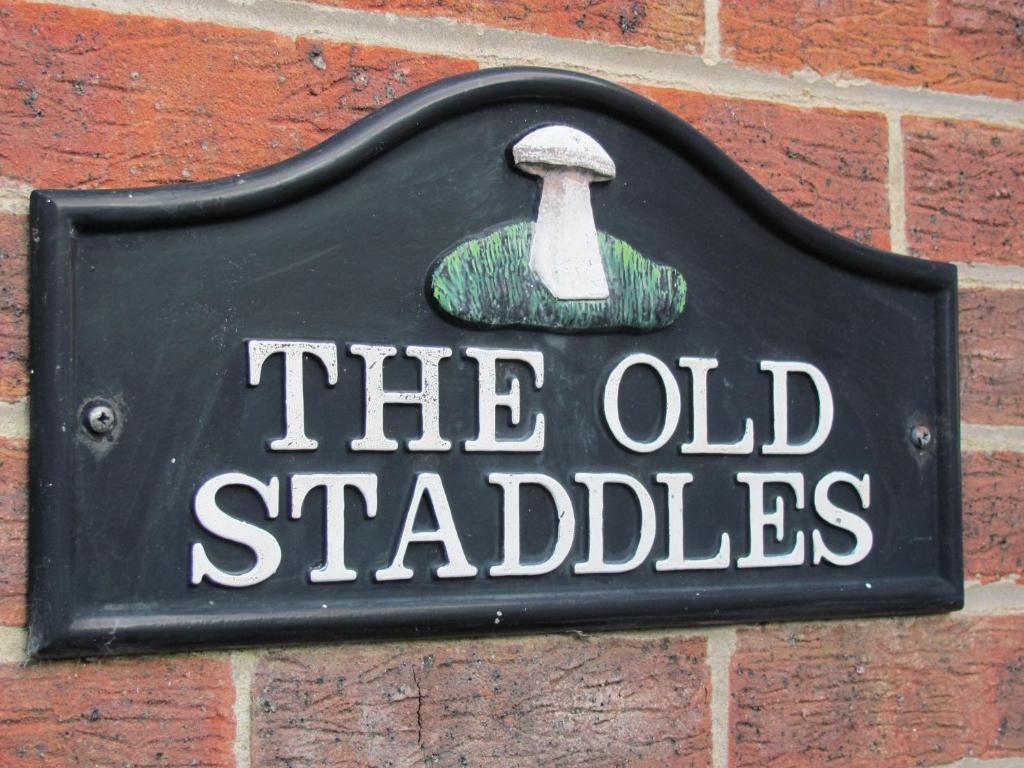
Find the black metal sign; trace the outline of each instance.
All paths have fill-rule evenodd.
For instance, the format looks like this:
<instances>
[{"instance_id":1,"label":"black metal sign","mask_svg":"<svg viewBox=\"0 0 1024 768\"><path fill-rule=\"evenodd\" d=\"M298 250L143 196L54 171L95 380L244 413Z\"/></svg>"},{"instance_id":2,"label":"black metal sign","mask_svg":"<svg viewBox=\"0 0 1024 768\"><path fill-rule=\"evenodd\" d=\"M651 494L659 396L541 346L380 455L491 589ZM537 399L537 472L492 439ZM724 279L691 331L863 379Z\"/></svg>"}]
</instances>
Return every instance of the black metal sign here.
<instances>
[{"instance_id":1,"label":"black metal sign","mask_svg":"<svg viewBox=\"0 0 1024 768\"><path fill-rule=\"evenodd\" d=\"M962 604L955 268L875 251L827 232L782 206L697 132L659 107L617 86L568 72L492 70L439 83L402 99L300 157L260 171L201 185L114 192L36 192L33 196L32 335L31 648L43 656L433 632L490 633L541 627L584 628L940 611Z\"/></svg>"}]
</instances>

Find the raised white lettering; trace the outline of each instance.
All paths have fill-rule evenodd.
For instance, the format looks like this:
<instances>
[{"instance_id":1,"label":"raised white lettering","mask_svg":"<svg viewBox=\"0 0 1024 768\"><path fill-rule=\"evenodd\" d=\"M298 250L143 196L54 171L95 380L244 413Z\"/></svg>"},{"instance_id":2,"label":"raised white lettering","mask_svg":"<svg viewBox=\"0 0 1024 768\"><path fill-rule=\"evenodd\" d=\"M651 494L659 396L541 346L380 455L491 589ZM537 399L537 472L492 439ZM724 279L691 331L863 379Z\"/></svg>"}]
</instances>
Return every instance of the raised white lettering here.
<instances>
[{"instance_id":1,"label":"raised white lettering","mask_svg":"<svg viewBox=\"0 0 1024 768\"><path fill-rule=\"evenodd\" d=\"M739 441L732 443L710 443L709 438L708 415L708 373L718 367L718 360L711 358L681 357L678 361L679 367L690 370L692 377L693 396L692 405L692 429L693 435L691 441L680 446L680 453L687 454L743 455L754 453L754 429L752 419L746 418L743 435Z\"/></svg>"},{"instance_id":2,"label":"raised white lettering","mask_svg":"<svg viewBox=\"0 0 1024 768\"><path fill-rule=\"evenodd\" d=\"M242 473L230 472L213 477L202 484L196 493L193 508L196 519L205 530L220 538L246 547L252 552L255 562L248 570L237 574L225 571L212 564L202 543L193 543L191 551L191 583L196 586L204 579L221 586L237 588L253 586L267 579L277 571L281 561L281 548L273 534L252 524L228 515L217 505L216 496L221 489L233 486L251 489L257 493L267 517L271 519L277 518L279 510L279 483L277 478L271 478L267 484Z\"/></svg>"},{"instance_id":3,"label":"raised white lettering","mask_svg":"<svg viewBox=\"0 0 1024 768\"><path fill-rule=\"evenodd\" d=\"M784 506L782 498L776 498L773 512L766 514L764 506L765 485L780 484L789 486L794 492L796 510L804 507L804 479L802 473L761 473L739 472L736 481L748 485L749 495L750 554L737 560L737 568L797 566L804 562L804 536L802 531L797 531L793 549L788 553L776 555L765 555L765 528L772 527L775 532L775 541L782 542L784 538Z\"/></svg>"},{"instance_id":4,"label":"raised white lettering","mask_svg":"<svg viewBox=\"0 0 1024 768\"><path fill-rule=\"evenodd\" d=\"M489 569L489 575L494 577L511 576L536 576L551 572L563 563L572 547L575 530L575 516L571 500L565 488L551 477L543 474L524 473L520 474L492 473L488 475L488 482L503 488L503 561ZM544 488L553 500L558 523L554 546L550 556L539 562L525 564L521 562L520 529L520 488L527 483Z\"/></svg>"},{"instance_id":5,"label":"raised white lettering","mask_svg":"<svg viewBox=\"0 0 1024 768\"><path fill-rule=\"evenodd\" d=\"M686 559L684 552L684 488L694 479L691 473L658 473L655 481L667 485L668 499L668 532L669 552L667 558L655 562L655 569L662 572L669 571L727 569L730 561L730 540L727 532L722 532L718 551L713 557L696 559Z\"/></svg>"},{"instance_id":6,"label":"raised white lettering","mask_svg":"<svg viewBox=\"0 0 1024 768\"><path fill-rule=\"evenodd\" d=\"M635 479L627 475L614 473L580 473L575 474L575 480L588 488L588 560L574 565L574 574L603 574L627 572L639 566L648 556L653 545L656 522L653 502L647 490ZM604 560L604 486L615 483L630 489L637 498L641 515L639 536L636 549L631 557L622 562L609 563Z\"/></svg>"},{"instance_id":7,"label":"raised white lettering","mask_svg":"<svg viewBox=\"0 0 1024 768\"><path fill-rule=\"evenodd\" d=\"M764 361L759 368L772 374L773 407L773 441L761 447L762 453L768 455L808 455L823 445L829 434L833 423L834 409L831 390L825 377L819 369L809 363ZM817 425L815 432L806 442L794 445L789 443L788 386L788 376L792 373L802 373L809 377L816 391L818 404Z\"/></svg>"},{"instance_id":8,"label":"raised white lettering","mask_svg":"<svg viewBox=\"0 0 1024 768\"><path fill-rule=\"evenodd\" d=\"M324 487L325 541L325 556L323 564L318 568L309 571L309 580L313 583L346 582L357 579L357 572L345 566L345 503L344 496L346 487L352 487L362 495L367 518L375 518L377 511L377 476L373 474L296 474L291 477L291 501L289 517L296 520L301 518L303 504L308 493L318 487Z\"/></svg>"},{"instance_id":9,"label":"raised white lettering","mask_svg":"<svg viewBox=\"0 0 1024 768\"><path fill-rule=\"evenodd\" d=\"M837 566L850 566L864 559L871 550L873 543L873 533L867 522L861 517L834 504L829 498L829 492L834 485L844 483L852 486L859 496L861 508L866 510L870 505L870 478L866 473L861 479L849 473L835 471L828 474L820 480L815 489L814 496L815 513L824 521L849 533L854 537L854 546L847 554L839 554L827 547L820 532L816 529L812 531L812 561L816 566L822 559Z\"/></svg>"},{"instance_id":10,"label":"raised white lettering","mask_svg":"<svg viewBox=\"0 0 1024 768\"><path fill-rule=\"evenodd\" d=\"M248 383L252 386L259 386L263 364L272 355L280 353L284 356L284 396L285 436L268 442L270 449L276 451L309 451L318 449L318 442L305 435L303 356L308 354L320 360L327 373L327 384L334 387L338 380L338 365L336 344L327 342L308 342L261 340L250 340L247 344L247 355L249 371Z\"/></svg>"},{"instance_id":11,"label":"raised white lettering","mask_svg":"<svg viewBox=\"0 0 1024 768\"><path fill-rule=\"evenodd\" d=\"M651 355L644 353L632 353L618 363L609 375L604 389L603 408L606 421L613 436L623 446L637 453L650 453L664 446L676 430L681 412L680 394L673 373L662 361ZM627 435L622 425L619 410L619 399L622 380L626 372L635 365L645 365L651 368L660 378L665 398L665 408L662 429L656 437L646 442L636 440Z\"/></svg>"},{"instance_id":12,"label":"raised white lettering","mask_svg":"<svg viewBox=\"0 0 1024 768\"><path fill-rule=\"evenodd\" d=\"M452 349L445 347L428 347L410 346L405 349L405 356L418 359L421 364L421 389L417 391L386 391L383 382L383 365L385 360L398 354L395 347L358 344L353 344L348 348L352 354L363 358L365 365L365 435L353 440L349 444L354 451L395 451L398 446L396 441L387 437L384 432L384 405L411 405L420 407L422 435L406 443L409 451L449 451L452 443L439 435L440 415L439 360L452 356Z\"/></svg>"},{"instance_id":13,"label":"raised white lettering","mask_svg":"<svg viewBox=\"0 0 1024 768\"><path fill-rule=\"evenodd\" d=\"M413 570L403 565L408 546L412 543L440 543L445 549L447 563L436 570L437 578L464 578L476 576L477 568L469 564L464 554L440 476L434 473L422 473L417 475L411 501L407 511L402 533L392 562L389 567L376 571L375 577L377 581L407 580L413 578ZM424 496L429 500L438 527L434 530L414 532L415 519Z\"/></svg>"},{"instance_id":14,"label":"raised white lettering","mask_svg":"<svg viewBox=\"0 0 1024 768\"><path fill-rule=\"evenodd\" d=\"M525 363L531 368L534 376L534 388L539 390L544 384L544 355L538 351L487 349L469 347L463 353L468 357L476 360L478 368L478 394L479 426L477 438L464 442L466 452L541 452L544 448L545 415L539 413L535 416L533 429L529 436L516 439L498 439L496 432L496 412L499 407L508 409L511 425L518 426L521 420L521 394L519 378L511 378L508 393L497 393L497 361L513 361Z\"/></svg>"}]
</instances>

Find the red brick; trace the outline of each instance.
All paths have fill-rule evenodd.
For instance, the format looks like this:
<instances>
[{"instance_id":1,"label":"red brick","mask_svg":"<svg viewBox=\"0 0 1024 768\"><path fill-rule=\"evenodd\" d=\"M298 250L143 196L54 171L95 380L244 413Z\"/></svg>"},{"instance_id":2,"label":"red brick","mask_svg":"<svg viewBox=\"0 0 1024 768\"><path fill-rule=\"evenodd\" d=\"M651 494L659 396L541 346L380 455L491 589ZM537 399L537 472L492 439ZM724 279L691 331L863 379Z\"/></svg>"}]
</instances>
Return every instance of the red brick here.
<instances>
[{"instance_id":1,"label":"red brick","mask_svg":"<svg viewBox=\"0 0 1024 768\"><path fill-rule=\"evenodd\" d=\"M344 649L276 652L260 664L253 681L252 748L254 766L310 767L413 764L530 766L543 765L710 765L709 672L704 662L705 640L691 637L639 640L607 635L583 640L563 635L555 638L348 647Z\"/></svg>"},{"instance_id":2,"label":"red brick","mask_svg":"<svg viewBox=\"0 0 1024 768\"><path fill-rule=\"evenodd\" d=\"M885 249L889 246L889 214L887 190L888 137L885 119L881 114L798 108L766 102L733 99L659 88L637 88L640 92L665 106L705 134L777 197L804 215L848 237Z\"/></svg>"},{"instance_id":3,"label":"red brick","mask_svg":"<svg viewBox=\"0 0 1024 768\"><path fill-rule=\"evenodd\" d=\"M234 766L233 745L234 728L232 684L229 661L181 657L169 660L50 663L27 666L9 664L0 666L0 688L4 693L0 707L0 765L28 768L35 766L152 766L161 768L195 766L209 768Z\"/></svg>"},{"instance_id":4,"label":"red brick","mask_svg":"<svg viewBox=\"0 0 1024 768\"><path fill-rule=\"evenodd\" d=\"M963 458L964 540L965 578L987 582L1014 577L1024 584L1024 505L1020 504L1024 496L1024 454L1007 452L992 453L966 453Z\"/></svg>"},{"instance_id":5,"label":"red brick","mask_svg":"<svg viewBox=\"0 0 1024 768\"><path fill-rule=\"evenodd\" d=\"M911 253L932 259L1024 264L1024 131L974 123L904 117L905 177L908 243Z\"/></svg>"},{"instance_id":6,"label":"red brick","mask_svg":"<svg viewBox=\"0 0 1024 768\"><path fill-rule=\"evenodd\" d=\"M960 291L960 387L962 418L969 422L1016 425L1024 424L1024 291L974 290Z\"/></svg>"},{"instance_id":7,"label":"red brick","mask_svg":"<svg viewBox=\"0 0 1024 768\"><path fill-rule=\"evenodd\" d=\"M736 61L787 73L802 70L906 86L920 86L943 91L1014 98L1024 97L1024 6L1017 0L869 0L808 3L802 0L722 0L720 22L723 55Z\"/></svg>"},{"instance_id":8,"label":"red brick","mask_svg":"<svg viewBox=\"0 0 1024 768\"><path fill-rule=\"evenodd\" d=\"M0 400L11 401L23 398L28 392L27 356L28 340L27 317L28 304L27 295L27 219L22 216L0 213Z\"/></svg>"},{"instance_id":9,"label":"red brick","mask_svg":"<svg viewBox=\"0 0 1024 768\"><path fill-rule=\"evenodd\" d=\"M991 758L1024 755L1024 615L967 619L955 616L912 620L881 620L810 625L788 625L740 630L731 668L731 753L733 765L781 768L812 765L877 766L940 766L968 756Z\"/></svg>"},{"instance_id":10,"label":"red brick","mask_svg":"<svg viewBox=\"0 0 1024 768\"><path fill-rule=\"evenodd\" d=\"M22 626L25 622L27 527L27 474L28 458L26 441L0 437L0 626Z\"/></svg>"},{"instance_id":11,"label":"red brick","mask_svg":"<svg viewBox=\"0 0 1024 768\"><path fill-rule=\"evenodd\" d=\"M413 16L445 17L453 20L541 34L603 41L609 43L650 47L699 54L703 48L704 22L702 0L313 0L327 5Z\"/></svg>"},{"instance_id":12,"label":"red brick","mask_svg":"<svg viewBox=\"0 0 1024 768\"><path fill-rule=\"evenodd\" d=\"M382 48L290 39L279 35L207 24L115 15L88 10L0 2L0 126L0 175L27 181L36 186L130 186L212 178L261 167L306 149L399 95L437 79L476 68L472 62Z\"/></svg>"}]
</instances>

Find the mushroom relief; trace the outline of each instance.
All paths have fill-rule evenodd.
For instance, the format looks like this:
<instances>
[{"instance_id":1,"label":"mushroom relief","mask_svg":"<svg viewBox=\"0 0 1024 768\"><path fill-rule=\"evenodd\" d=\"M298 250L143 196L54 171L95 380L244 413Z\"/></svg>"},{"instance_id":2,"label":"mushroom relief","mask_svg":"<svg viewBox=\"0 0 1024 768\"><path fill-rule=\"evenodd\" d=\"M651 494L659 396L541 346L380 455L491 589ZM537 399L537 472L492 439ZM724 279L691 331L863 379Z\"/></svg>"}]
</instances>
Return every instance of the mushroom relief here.
<instances>
[{"instance_id":1,"label":"mushroom relief","mask_svg":"<svg viewBox=\"0 0 1024 768\"><path fill-rule=\"evenodd\" d=\"M541 191L536 222L517 222L474 237L454 248L435 265L430 278L432 297L442 312L459 320L492 327L513 326L561 331L583 331L607 329L653 330L670 325L684 310L687 284L678 270L647 258L626 242L597 229L591 204L590 184L613 180L617 171L613 160L594 138L570 126L554 125L534 129L512 146L512 159L517 170L540 179Z\"/></svg>"},{"instance_id":2,"label":"mushroom relief","mask_svg":"<svg viewBox=\"0 0 1024 768\"><path fill-rule=\"evenodd\" d=\"M579 130L565 126L549 126L531 132L513 147L513 156L517 168L542 180L542 191L534 236L531 244L529 266L556 299L608 299L609 289L598 247L597 235L590 198L590 183L614 179L615 169L613 161L597 142Z\"/></svg>"}]
</instances>

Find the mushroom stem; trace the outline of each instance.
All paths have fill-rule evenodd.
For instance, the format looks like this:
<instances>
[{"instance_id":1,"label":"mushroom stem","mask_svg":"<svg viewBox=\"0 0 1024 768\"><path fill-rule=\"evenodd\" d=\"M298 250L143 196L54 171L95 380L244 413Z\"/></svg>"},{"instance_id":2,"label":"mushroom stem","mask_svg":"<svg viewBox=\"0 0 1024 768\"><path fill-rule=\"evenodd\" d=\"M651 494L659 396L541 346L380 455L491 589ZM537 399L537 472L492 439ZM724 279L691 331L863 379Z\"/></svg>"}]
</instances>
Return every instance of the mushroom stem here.
<instances>
[{"instance_id":1,"label":"mushroom stem","mask_svg":"<svg viewBox=\"0 0 1024 768\"><path fill-rule=\"evenodd\" d=\"M530 252L530 267L555 298L563 300L594 299L608 299L609 289L599 248L590 195L590 183L594 176L576 168L548 168L542 177L542 188L537 221Z\"/></svg>"}]
</instances>

